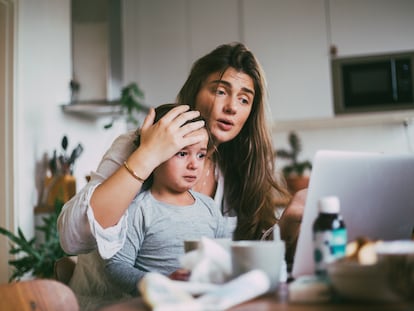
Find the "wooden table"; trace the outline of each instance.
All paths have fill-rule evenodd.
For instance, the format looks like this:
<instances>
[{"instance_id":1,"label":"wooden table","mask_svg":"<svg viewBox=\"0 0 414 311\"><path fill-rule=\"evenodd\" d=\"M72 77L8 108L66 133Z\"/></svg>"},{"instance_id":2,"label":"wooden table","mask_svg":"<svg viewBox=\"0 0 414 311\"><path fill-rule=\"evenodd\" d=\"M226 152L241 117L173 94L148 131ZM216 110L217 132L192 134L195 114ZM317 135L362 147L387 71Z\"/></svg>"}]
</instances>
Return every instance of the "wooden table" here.
<instances>
[{"instance_id":1,"label":"wooden table","mask_svg":"<svg viewBox=\"0 0 414 311\"><path fill-rule=\"evenodd\" d=\"M414 302L388 303L326 303L310 304L288 303L287 287L282 287L273 295L268 295L262 296L229 309L229 311L270 311L274 310L281 311L350 311L348 310L357 311L410 311L414 310ZM151 309L143 303L143 299L138 297L129 300L111 305L97 310L102 311L150 311Z\"/></svg>"}]
</instances>

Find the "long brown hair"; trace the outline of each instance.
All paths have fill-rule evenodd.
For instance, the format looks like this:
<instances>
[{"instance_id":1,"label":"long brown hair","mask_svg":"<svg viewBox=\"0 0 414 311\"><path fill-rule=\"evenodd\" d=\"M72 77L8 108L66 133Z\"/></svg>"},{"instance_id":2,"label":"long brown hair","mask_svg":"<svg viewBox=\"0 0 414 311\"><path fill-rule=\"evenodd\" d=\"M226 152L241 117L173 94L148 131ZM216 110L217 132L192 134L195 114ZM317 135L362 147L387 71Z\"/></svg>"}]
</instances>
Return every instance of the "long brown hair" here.
<instances>
[{"instance_id":1,"label":"long brown hair","mask_svg":"<svg viewBox=\"0 0 414 311\"><path fill-rule=\"evenodd\" d=\"M194 63L189 76L176 98L179 103L189 104L194 110L197 94L210 74L219 72L222 76L229 66L252 77L255 93L251 112L242 130L233 140L219 145L216 157L219 166L224 176L224 199L228 207L236 213L238 221L233 237L235 240L248 239L260 239L263 233L277 222L275 211L277 206L286 206L289 202L291 197L284 184L279 184L275 176L274 157L270 134L265 115L265 105L266 87L265 78L260 65L252 53L246 46L240 43L233 43L220 46Z\"/></svg>"}]
</instances>

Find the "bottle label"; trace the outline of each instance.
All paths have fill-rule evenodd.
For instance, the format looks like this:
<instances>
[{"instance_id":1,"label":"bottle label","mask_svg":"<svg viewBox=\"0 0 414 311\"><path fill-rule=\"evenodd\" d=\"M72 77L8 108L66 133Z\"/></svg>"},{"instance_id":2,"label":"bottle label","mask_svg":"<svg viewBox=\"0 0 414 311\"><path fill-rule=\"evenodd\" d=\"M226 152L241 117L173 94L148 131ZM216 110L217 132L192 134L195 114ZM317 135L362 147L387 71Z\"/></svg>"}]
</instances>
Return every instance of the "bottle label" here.
<instances>
[{"instance_id":1,"label":"bottle label","mask_svg":"<svg viewBox=\"0 0 414 311\"><path fill-rule=\"evenodd\" d=\"M340 228L340 229L321 231L316 231L314 234L314 252L315 270L316 274L321 275L326 274L326 269L328 264L336 260L345 256L347 239L347 233L345 228Z\"/></svg>"}]
</instances>

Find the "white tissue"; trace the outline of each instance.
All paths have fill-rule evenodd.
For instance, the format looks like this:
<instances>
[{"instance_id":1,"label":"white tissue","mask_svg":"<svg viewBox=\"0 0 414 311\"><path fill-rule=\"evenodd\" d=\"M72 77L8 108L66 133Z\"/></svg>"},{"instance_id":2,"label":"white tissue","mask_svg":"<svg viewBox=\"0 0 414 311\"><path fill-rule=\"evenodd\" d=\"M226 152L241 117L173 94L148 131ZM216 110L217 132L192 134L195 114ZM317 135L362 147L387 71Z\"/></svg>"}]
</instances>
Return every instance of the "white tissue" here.
<instances>
[{"instance_id":1,"label":"white tissue","mask_svg":"<svg viewBox=\"0 0 414 311\"><path fill-rule=\"evenodd\" d=\"M169 279L165 276L155 273L147 273L138 285L143 297L144 302L154 311L215 311L226 310L231 307L249 300L266 293L270 287L270 281L266 274L260 270L252 270L224 284L220 285L208 292L196 298L190 296L177 285L177 283Z\"/></svg>"},{"instance_id":2,"label":"white tissue","mask_svg":"<svg viewBox=\"0 0 414 311\"><path fill-rule=\"evenodd\" d=\"M202 282L220 284L226 282L229 278L232 272L231 265L231 259L230 252L218 243L211 239L203 237L200 242L198 249L186 253L180 260L181 265L182 267L191 271L189 282Z\"/></svg>"}]
</instances>

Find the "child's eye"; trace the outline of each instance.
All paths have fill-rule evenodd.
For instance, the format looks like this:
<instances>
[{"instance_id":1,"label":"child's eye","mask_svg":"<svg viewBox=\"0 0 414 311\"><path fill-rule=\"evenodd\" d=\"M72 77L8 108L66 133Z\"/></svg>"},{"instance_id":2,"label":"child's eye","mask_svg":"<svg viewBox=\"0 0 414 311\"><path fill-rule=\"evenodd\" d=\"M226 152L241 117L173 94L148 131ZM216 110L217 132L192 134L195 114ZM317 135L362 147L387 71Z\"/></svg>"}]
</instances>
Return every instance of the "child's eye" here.
<instances>
[{"instance_id":1,"label":"child's eye","mask_svg":"<svg viewBox=\"0 0 414 311\"><path fill-rule=\"evenodd\" d=\"M184 157L188 154L187 153L183 151L179 151L176 155L179 157Z\"/></svg>"},{"instance_id":2,"label":"child's eye","mask_svg":"<svg viewBox=\"0 0 414 311\"><path fill-rule=\"evenodd\" d=\"M198 159L203 159L207 156L206 155L205 153L201 153L197 155Z\"/></svg>"}]
</instances>

